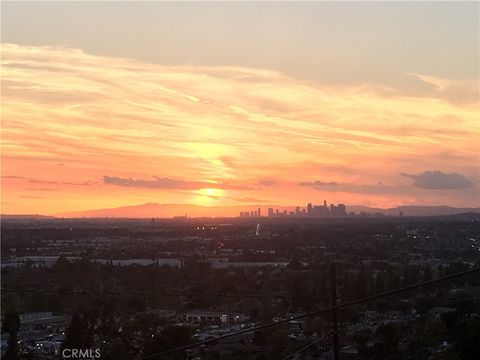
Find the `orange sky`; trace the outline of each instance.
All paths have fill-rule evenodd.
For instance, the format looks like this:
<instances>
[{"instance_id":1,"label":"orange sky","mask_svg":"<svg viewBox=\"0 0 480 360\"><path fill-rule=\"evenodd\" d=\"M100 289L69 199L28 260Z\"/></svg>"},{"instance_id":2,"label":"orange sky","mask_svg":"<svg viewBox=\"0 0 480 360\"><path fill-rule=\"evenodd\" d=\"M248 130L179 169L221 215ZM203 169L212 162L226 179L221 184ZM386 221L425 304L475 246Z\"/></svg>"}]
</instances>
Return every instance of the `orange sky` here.
<instances>
[{"instance_id":1,"label":"orange sky","mask_svg":"<svg viewBox=\"0 0 480 360\"><path fill-rule=\"evenodd\" d=\"M336 86L297 79L277 71L244 67L187 65L166 66L133 59L93 55L74 48L2 44L2 213L35 213L46 214L138 204L149 202L206 205L278 204L287 205L328 202L387 207L410 204L428 205L479 206L479 121L477 80L440 78L418 74L404 74L433 89L430 96L405 96L386 86L368 84Z\"/></svg>"}]
</instances>

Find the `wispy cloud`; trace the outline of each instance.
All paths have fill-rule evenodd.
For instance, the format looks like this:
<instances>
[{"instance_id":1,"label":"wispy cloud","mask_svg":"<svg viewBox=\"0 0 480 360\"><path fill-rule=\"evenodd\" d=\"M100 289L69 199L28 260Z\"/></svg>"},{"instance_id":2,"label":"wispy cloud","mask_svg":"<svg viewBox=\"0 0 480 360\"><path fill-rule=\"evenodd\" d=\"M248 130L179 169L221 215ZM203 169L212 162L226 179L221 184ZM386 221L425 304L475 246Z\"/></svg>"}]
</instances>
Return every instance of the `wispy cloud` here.
<instances>
[{"instance_id":1,"label":"wispy cloud","mask_svg":"<svg viewBox=\"0 0 480 360\"><path fill-rule=\"evenodd\" d=\"M154 176L152 180L138 179L124 178L112 176L103 176L103 183L110 185L115 185L127 187L149 188L160 189L176 189L195 190L209 188L237 190L251 190L251 187L240 185L235 185L224 183L189 181L173 179L165 177L163 178Z\"/></svg>"},{"instance_id":2,"label":"wispy cloud","mask_svg":"<svg viewBox=\"0 0 480 360\"><path fill-rule=\"evenodd\" d=\"M412 76L422 82L431 86L436 97L456 103L467 103L478 104L480 97L479 79L448 79L425 75L408 73L407 75Z\"/></svg>"},{"instance_id":3,"label":"wispy cloud","mask_svg":"<svg viewBox=\"0 0 480 360\"><path fill-rule=\"evenodd\" d=\"M2 44L2 166L15 177L3 177L2 187L10 204L34 184L56 185L58 196L44 205L57 213L59 206L72 210L101 199L103 206L146 201L159 195L164 202L181 202L196 201L196 195L186 192L214 186L227 192L215 198L222 204L237 202L234 198L250 198L289 203L312 196L317 188L332 191L346 190L351 194L383 195L370 201L394 202L416 200L421 187L409 187L415 190L396 192L407 180L398 174L408 169L411 174L421 174L428 165L442 168L446 174L460 173L471 180L478 171L472 164L477 163L480 120L477 106L469 102L451 102L443 94L454 85L441 79L423 79L436 89L430 97L401 96L378 86L333 87L301 81L272 70L222 66L166 66L129 59L90 55L78 49ZM472 203L471 196L456 194L452 201ZM336 179L336 183L311 183L313 179ZM431 191L422 201L440 201ZM150 178L144 174L159 174L159 169L168 176ZM184 190L185 194L166 190ZM349 203L349 197L337 200ZM86 185L81 191L75 186Z\"/></svg>"},{"instance_id":4,"label":"wispy cloud","mask_svg":"<svg viewBox=\"0 0 480 360\"><path fill-rule=\"evenodd\" d=\"M41 192L48 191L57 191L57 189L49 188L27 188L28 191L37 191Z\"/></svg>"},{"instance_id":5,"label":"wispy cloud","mask_svg":"<svg viewBox=\"0 0 480 360\"><path fill-rule=\"evenodd\" d=\"M20 195L20 198L25 199L44 199L47 197L42 196L28 195Z\"/></svg>"},{"instance_id":6,"label":"wispy cloud","mask_svg":"<svg viewBox=\"0 0 480 360\"><path fill-rule=\"evenodd\" d=\"M86 181L84 182L60 182L52 180L47 180L27 177L21 176L11 176L5 175L7 176L1 176L2 179L7 179L22 180L35 184L56 185L63 185L84 186L88 186L93 184L97 182ZM52 189L48 189L42 188L44 189L35 188L31 188L28 190L35 190L33 191L44 190L50 190Z\"/></svg>"},{"instance_id":7,"label":"wispy cloud","mask_svg":"<svg viewBox=\"0 0 480 360\"><path fill-rule=\"evenodd\" d=\"M333 192L347 192L351 193L374 194L389 194L408 193L408 188L403 187L399 186L389 186L382 183L370 184L359 184L332 182L325 182L318 180L310 182L303 182L299 183L300 186L311 187L315 189L320 191Z\"/></svg>"},{"instance_id":8,"label":"wispy cloud","mask_svg":"<svg viewBox=\"0 0 480 360\"><path fill-rule=\"evenodd\" d=\"M259 186L267 187L275 185L275 181L271 180L267 180L264 179L260 180L255 184Z\"/></svg>"},{"instance_id":9,"label":"wispy cloud","mask_svg":"<svg viewBox=\"0 0 480 360\"><path fill-rule=\"evenodd\" d=\"M237 202L244 203L271 203L271 201L267 200L250 197L237 198L233 197L231 199Z\"/></svg>"}]
</instances>

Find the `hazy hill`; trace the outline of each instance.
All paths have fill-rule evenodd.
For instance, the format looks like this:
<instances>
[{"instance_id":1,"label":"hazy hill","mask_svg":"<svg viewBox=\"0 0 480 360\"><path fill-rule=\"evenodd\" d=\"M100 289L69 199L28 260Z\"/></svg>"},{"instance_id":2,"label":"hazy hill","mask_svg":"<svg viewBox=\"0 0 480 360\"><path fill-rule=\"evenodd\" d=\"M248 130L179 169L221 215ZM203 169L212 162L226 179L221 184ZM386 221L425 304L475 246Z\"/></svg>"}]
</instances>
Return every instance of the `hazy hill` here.
<instances>
[{"instance_id":1,"label":"hazy hill","mask_svg":"<svg viewBox=\"0 0 480 360\"><path fill-rule=\"evenodd\" d=\"M261 205L239 206L203 206L188 204L169 204L147 203L146 204L127 206L112 208L63 213L57 214L57 216L64 217L104 217L123 218L127 217L134 218L149 218L153 217L164 218L187 215L190 217L211 217L226 216L224 217L238 216L240 211L250 211L255 210L260 207L262 210L262 215L266 217L268 207L273 207L281 211L286 210L293 210L295 206L267 206ZM381 213L387 215L398 215L401 210L405 216L451 215L471 212L480 213L480 208L457 208L446 206L403 206L386 209L361 206L347 206L347 212L353 211L357 213L363 211L369 213Z\"/></svg>"},{"instance_id":2,"label":"hazy hill","mask_svg":"<svg viewBox=\"0 0 480 360\"><path fill-rule=\"evenodd\" d=\"M357 213L362 211L370 213L382 213L386 215L399 215L399 212L403 212L404 216L421 216L444 215L452 215L471 212L480 213L480 208L458 208L446 206L401 206L387 209L366 207L362 206L350 206L352 207L347 207L347 211L353 211Z\"/></svg>"}]
</instances>

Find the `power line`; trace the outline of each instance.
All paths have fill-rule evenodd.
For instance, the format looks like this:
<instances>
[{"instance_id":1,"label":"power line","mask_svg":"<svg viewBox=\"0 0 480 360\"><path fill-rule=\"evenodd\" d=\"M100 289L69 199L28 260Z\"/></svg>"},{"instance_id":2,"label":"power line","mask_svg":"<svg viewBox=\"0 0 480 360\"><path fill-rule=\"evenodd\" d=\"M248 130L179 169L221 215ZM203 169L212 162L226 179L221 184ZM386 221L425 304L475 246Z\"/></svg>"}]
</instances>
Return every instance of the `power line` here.
<instances>
[{"instance_id":1,"label":"power line","mask_svg":"<svg viewBox=\"0 0 480 360\"><path fill-rule=\"evenodd\" d=\"M316 339L299 349L292 353L282 358L281 360L287 360L295 357L295 355L297 355L310 348L315 345L322 340L322 337L317 337Z\"/></svg>"},{"instance_id":2,"label":"power line","mask_svg":"<svg viewBox=\"0 0 480 360\"><path fill-rule=\"evenodd\" d=\"M339 359L339 343L338 316L338 312L336 308L337 302L336 278L336 269L335 262L332 262L330 267L331 283L331 303L334 308L332 312L333 328L333 332L334 354L334 359L337 360Z\"/></svg>"},{"instance_id":3,"label":"power line","mask_svg":"<svg viewBox=\"0 0 480 360\"><path fill-rule=\"evenodd\" d=\"M368 296L326 308L314 311L291 318L269 323L259 326L246 329L233 333L221 335L215 338L202 341L161 352L140 358L140 360L145 360L168 355L174 353L194 348L203 345L209 344L225 338L233 337L254 331L262 330L284 324L294 320L300 320L305 318L314 317L321 314L346 307L370 301L382 297L388 296L407 291L449 280L480 272L480 268L477 268L465 271L439 278L407 286L373 295Z\"/></svg>"},{"instance_id":4,"label":"power line","mask_svg":"<svg viewBox=\"0 0 480 360\"><path fill-rule=\"evenodd\" d=\"M197 293L181 293L155 292L126 292L104 291L67 290L39 289L23 289L1 288L1 292L18 293L36 293L55 294L66 295L70 294L79 295L99 295L122 296L156 296L179 297L196 297L200 296L226 298L255 298L259 299L272 298L289 299L297 297L304 299L324 299L324 296L308 296L286 295L270 295L248 294L219 294Z\"/></svg>"},{"instance_id":5,"label":"power line","mask_svg":"<svg viewBox=\"0 0 480 360\"><path fill-rule=\"evenodd\" d=\"M315 345L317 345L319 342L321 347L325 347L326 343L330 341L329 339L333 334L332 330L327 330L324 335L318 337L309 343L302 347L298 349L294 352L281 359L283 360L287 360L295 357L295 355L301 354L301 353Z\"/></svg>"},{"instance_id":6,"label":"power line","mask_svg":"<svg viewBox=\"0 0 480 360\"><path fill-rule=\"evenodd\" d=\"M302 347L294 352L281 359L283 360L287 360L296 357L294 356L300 354L303 352L313 346L319 344L320 348L325 348L327 345L327 343L331 342L331 338L333 334L333 330L327 330L324 335L320 336L319 336L311 342Z\"/></svg>"}]
</instances>

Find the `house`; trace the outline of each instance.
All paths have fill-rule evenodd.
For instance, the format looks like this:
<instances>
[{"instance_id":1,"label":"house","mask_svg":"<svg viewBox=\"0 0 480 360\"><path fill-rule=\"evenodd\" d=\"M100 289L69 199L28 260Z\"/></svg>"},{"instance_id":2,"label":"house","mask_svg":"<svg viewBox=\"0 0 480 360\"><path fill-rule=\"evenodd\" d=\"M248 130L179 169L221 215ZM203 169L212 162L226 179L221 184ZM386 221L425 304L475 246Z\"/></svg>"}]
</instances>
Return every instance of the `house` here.
<instances>
[{"instance_id":1,"label":"house","mask_svg":"<svg viewBox=\"0 0 480 360\"><path fill-rule=\"evenodd\" d=\"M197 310L184 313L180 315L180 320L187 323L194 325L199 325L203 323L211 325L212 324L225 324L229 323L229 316L226 312L207 311ZM231 313L230 316L230 322L234 324L239 323L243 323L246 319L245 314L239 313Z\"/></svg>"}]
</instances>

